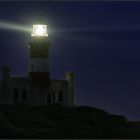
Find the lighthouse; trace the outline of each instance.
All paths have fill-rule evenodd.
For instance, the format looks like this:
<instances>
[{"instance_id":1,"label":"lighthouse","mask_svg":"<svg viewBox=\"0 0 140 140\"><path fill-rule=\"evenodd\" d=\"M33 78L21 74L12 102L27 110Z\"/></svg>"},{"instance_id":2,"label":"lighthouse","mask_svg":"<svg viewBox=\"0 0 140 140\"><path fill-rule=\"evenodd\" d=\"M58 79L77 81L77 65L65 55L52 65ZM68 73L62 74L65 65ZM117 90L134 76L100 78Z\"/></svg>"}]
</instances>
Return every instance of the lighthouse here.
<instances>
[{"instance_id":1,"label":"lighthouse","mask_svg":"<svg viewBox=\"0 0 140 140\"><path fill-rule=\"evenodd\" d=\"M47 27L47 25L41 24L39 21L37 24L33 25L33 30L31 36L31 42L29 44L30 53L29 64L29 75L32 89L33 88L35 87L41 89L45 89L49 88L50 80L49 63L49 54L50 42L48 38Z\"/></svg>"},{"instance_id":2,"label":"lighthouse","mask_svg":"<svg viewBox=\"0 0 140 140\"><path fill-rule=\"evenodd\" d=\"M64 79L52 78L50 74L49 53L50 47L50 43L47 30L47 25L39 19L37 23L32 26L32 30L30 42L28 43L29 51L29 60L28 58L29 64L28 62L29 66L28 76L24 77L20 75L11 75L11 68L7 67L3 68L3 78L1 82L0 80L0 104L12 105L19 104L25 104L38 106L43 105L49 104L58 103L65 105L71 105L69 106L75 105L74 81L74 73L70 71L66 72L66 75Z\"/></svg>"}]
</instances>

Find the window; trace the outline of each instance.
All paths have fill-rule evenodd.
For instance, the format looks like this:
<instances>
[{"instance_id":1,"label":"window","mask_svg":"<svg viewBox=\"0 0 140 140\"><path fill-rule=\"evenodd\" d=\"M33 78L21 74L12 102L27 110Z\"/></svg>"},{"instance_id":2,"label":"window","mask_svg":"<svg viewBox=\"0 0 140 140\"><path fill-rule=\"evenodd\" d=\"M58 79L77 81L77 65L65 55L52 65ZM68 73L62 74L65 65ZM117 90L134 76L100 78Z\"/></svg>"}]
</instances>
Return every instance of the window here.
<instances>
[{"instance_id":1,"label":"window","mask_svg":"<svg viewBox=\"0 0 140 140\"><path fill-rule=\"evenodd\" d=\"M18 89L14 89L14 95L13 97L16 101L19 97L19 93Z\"/></svg>"},{"instance_id":2,"label":"window","mask_svg":"<svg viewBox=\"0 0 140 140\"><path fill-rule=\"evenodd\" d=\"M51 95L49 94L47 94L47 102L48 104L51 103Z\"/></svg>"},{"instance_id":3,"label":"window","mask_svg":"<svg viewBox=\"0 0 140 140\"><path fill-rule=\"evenodd\" d=\"M24 89L22 91L22 98L23 100L27 99L27 91L28 90Z\"/></svg>"},{"instance_id":4,"label":"window","mask_svg":"<svg viewBox=\"0 0 140 140\"><path fill-rule=\"evenodd\" d=\"M55 91L52 91L52 94L53 102L55 102Z\"/></svg>"},{"instance_id":5,"label":"window","mask_svg":"<svg viewBox=\"0 0 140 140\"><path fill-rule=\"evenodd\" d=\"M34 65L32 63L31 67L31 71L33 71Z\"/></svg>"},{"instance_id":6,"label":"window","mask_svg":"<svg viewBox=\"0 0 140 140\"><path fill-rule=\"evenodd\" d=\"M60 91L58 96L58 100L59 102L63 102L63 91Z\"/></svg>"}]
</instances>

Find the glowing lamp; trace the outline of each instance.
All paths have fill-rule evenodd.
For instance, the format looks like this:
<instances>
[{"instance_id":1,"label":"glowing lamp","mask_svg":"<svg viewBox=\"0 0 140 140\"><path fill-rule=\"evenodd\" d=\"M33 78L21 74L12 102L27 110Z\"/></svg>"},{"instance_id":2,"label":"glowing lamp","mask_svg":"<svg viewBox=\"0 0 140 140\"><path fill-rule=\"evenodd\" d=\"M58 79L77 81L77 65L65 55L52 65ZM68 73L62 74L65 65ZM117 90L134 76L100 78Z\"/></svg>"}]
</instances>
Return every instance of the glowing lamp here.
<instances>
[{"instance_id":1,"label":"glowing lamp","mask_svg":"<svg viewBox=\"0 0 140 140\"><path fill-rule=\"evenodd\" d=\"M33 31L32 36L48 36L47 29L47 25L33 25Z\"/></svg>"}]
</instances>

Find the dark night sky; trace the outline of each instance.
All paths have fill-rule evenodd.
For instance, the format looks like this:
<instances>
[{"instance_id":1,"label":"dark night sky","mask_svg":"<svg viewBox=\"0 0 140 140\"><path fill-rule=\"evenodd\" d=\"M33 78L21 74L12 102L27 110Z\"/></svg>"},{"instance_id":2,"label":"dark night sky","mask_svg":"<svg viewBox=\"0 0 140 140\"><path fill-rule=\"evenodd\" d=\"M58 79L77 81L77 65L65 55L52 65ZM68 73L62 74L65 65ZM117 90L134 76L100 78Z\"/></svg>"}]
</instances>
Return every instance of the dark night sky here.
<instances>
[{"instance_id":1,"label":"dark night sky","mask_svg":"<svg viewBox=\"0 0 140 140\"><path fill-rule=\"evenodd\" d=\"M72 2L49 2L0 2L0 66L1 68L6 65L10 66L12 70L11 75L20 74L27 75L28 69L28 60L29 54L27 45L30 39L30 33L25 31L7 28L2 28L1 25L3 21L17 25L31 27L34 22L39 15L43 14L45 20L48 26L49 33L49 37L51 41L51 53L50 57L51 65L51 74L53 78L64 78L65 72L70 69L75 73L75 81L76 89L77 105L89 105L104 109L111 113L122 114L131 119L140 119L140 2Z\"/></svg>"}]
</instances>

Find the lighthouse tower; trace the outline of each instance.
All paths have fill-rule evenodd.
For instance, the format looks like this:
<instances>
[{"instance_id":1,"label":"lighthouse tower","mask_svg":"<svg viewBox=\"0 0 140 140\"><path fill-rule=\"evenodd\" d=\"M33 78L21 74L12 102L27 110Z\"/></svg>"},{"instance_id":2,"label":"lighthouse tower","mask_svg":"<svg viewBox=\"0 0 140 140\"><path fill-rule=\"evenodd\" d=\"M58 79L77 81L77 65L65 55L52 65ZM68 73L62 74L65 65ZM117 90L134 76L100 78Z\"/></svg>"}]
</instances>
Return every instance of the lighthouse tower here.
<instances>
[{"instance_id":1,"label":"lighthouse tower","mask_svg":"<svg viewBox=\"0 0 140 140\"><path fill-rule=\"evenodd\" d=\"M31 85L32 88L44 89L48 89L49 87L50 81L49 64L49 51L50 43L48 39L47 29L47 25L45 25L40 22L36 23L38 24L33 25L33 31L31 35L31 42L29 43L30 51L29 74Z\"/></svg>"}]
</instances>

